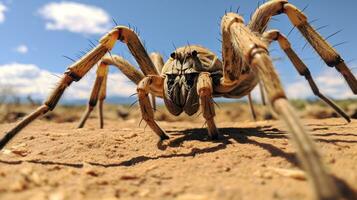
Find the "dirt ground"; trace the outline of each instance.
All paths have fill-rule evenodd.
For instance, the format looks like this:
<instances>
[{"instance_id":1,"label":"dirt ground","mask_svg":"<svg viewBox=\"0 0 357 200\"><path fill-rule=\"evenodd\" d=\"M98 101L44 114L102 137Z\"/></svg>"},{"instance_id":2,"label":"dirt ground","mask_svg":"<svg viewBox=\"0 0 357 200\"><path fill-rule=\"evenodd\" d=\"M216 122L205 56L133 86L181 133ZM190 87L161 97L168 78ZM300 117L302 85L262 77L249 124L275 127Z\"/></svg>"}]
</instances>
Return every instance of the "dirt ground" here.
<instances>
[{"instance_id":1,"label":"dirt ground","mask_svg":"<svg viewBox=\"0 0 357 200\"><path fill-rule=\"evenodd\" d=\"M125 121L107 120L105 129L97 129L97 120L91 118L85 129L74 129L75 123L56 123L44 121L37 121L23 131L0 153L0 199L60 200L69 199L138 199L219 200L246 199L312 199L312 191L298 168L294 150L289 141L281 123L277 121L244 122L219 122L221 137L216 141L210 141L200 122L160 122L172 138L163 145L149 128L138 127L139 121L134 119ZM352 187L357 188L357 119L346 125L342 119L332 119L314 120L310 119L304 121L316 141L325 162L336 177L343 179ZM14 124L1 124L0 133L4 133Z\"/></svg>"}]
</instances>

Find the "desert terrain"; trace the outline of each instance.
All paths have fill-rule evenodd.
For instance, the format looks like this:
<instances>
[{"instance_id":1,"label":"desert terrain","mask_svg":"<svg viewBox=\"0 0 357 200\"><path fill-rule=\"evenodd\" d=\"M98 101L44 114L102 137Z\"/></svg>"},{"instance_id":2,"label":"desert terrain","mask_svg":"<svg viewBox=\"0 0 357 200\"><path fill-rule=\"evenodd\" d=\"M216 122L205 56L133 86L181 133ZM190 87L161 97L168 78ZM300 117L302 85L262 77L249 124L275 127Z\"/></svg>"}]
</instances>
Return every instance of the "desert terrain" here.
<instances>
[{"instance_id":1,"label":"desert terrain","mask_svg":"<svg viewBox=\"0 0 357 200\"><path fill-rule=\"evenodd\" d=\"M217 110L217 122L221 135L217 141L209 141L202 116L197 115L190 118L186 116L175 117L169 116L163 107L159 107L155 117L171 137L168 141L159 142L157 136L142 122L140 126L140 114L136 105L130 109L126 106L106 105L105 128L100 130L95 111L83 129L75 129L84 107L61 106L53 112L38 120L25 129L0 152L0 199L60 200L73 199L101 199L105 200L124 199L222 200L249 199L313 199L313 194L310 186L299 166L294 149L289 140L283 124L275 119L261 106L256 106L258 117L257 121L252 120L248 106L243 103L222 103ZM346 193L357 188L357 120L353 119L351 123L347 123L327 108L318 103L294 102L309 132L315 140L324 162ZM9 105L1 115L0 136L10 129L18 119L35 107L35 105ZM349 102L338 102L352 117L356 118L356 104Z\"/></svg>"}]
</instances>

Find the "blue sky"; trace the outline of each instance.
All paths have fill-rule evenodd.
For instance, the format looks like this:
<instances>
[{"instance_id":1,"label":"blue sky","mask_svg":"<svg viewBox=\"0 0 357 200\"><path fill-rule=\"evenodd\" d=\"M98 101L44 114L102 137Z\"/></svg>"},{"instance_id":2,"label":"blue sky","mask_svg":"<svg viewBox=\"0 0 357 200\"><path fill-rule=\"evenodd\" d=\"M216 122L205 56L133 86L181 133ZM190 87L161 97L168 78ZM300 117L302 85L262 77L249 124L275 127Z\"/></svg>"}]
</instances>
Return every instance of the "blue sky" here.
<instances>
[{"instance_id":1,"label":"blue sky","mask_svg":"<svg viewBox=\"0 0 357 200\"><path fill-rule=\"evenodd\" d=\"M130 0L110 0L96 1L92 0L70 1L36 1L0 0L0 87L11 86L15 92L21 95L32 95L38 98L44 98L58 79L55 75L60 75L72 62L61 56L65 55L74 58L78 55L80 51L88 49L89 45L88 39L95 41L101 37L106 30L113 26L112 17L121 25L131 24L139 29L140 35L149 51L158 51L166 57L174 50L173 43L177 47L188 44L200 44L209 48L219 55L221 45L218 39L220 18L226 10L240 8L239 13L243 15L248 23L250 13L256 9L259 1L217 0L183 0L179 1L157 0L148 1ZM340 1L336 0L289 0L293 4L302 9L309 4L305 11L310 20L319 19L312 25L316 27L329 26L320 30L323 36L327 36L341 29L344 31L329 39L331 44L348 43L336 47L343 57L356 74L357 61L352 60L356 58L357 40L356 36L357 29L354 25L357 18L356 8L357 2L353 0ZM349 98L353 96L339 74L333 69L327 67L308 45L303 51L305 41L295 29L289 37L294 48L309 67L321 88L323 92L335 98ZM303 78L298 75L293 67L277 45L273 45L271 55L276 58L284 58L275 63L288 94L292 98L309 98L313 95ZM121 96L125 97L135 92L135 86L131 83L116 70L111 70L112 74L110 78L108 96ZM83 99L88 97L94 76L93 72L80 82L76 84L66 93L65 98L76 98ZM285 15L276 17L269 27L278 29L287 34L292 26ZM123 44L119 43L112 52L123 56L136 65Z\"/></svg>"}]
</instances>

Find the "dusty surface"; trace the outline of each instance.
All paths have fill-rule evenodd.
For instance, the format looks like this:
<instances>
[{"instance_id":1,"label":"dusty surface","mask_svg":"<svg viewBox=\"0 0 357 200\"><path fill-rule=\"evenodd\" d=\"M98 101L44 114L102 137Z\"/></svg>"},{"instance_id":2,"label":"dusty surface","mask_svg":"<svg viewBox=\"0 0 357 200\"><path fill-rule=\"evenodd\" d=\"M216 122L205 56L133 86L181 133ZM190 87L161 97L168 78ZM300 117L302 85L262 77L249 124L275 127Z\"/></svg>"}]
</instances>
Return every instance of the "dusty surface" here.
<instances>
[{"instance_id":1,"label":"dusty surface","mask_svg":"<svg viewBox=\"0 0 357 200\"><path fill-rule=\"evenodd\" d=\"M218 141L208 141L205 129L201 129L203 123L195 122L160 122L172 137L166 144L158 145L158 138L148 129L138 128L138 120L118 121L112 120L106 121L106 127L102 130L98 129L96 120L91 119L86 128L79 130L74 129L75 123L59 123L37 121L27 128L0 153L0 199L48 199L52 200L75 199L174 199L182 200L229 199L312 199L312 194L308 182L304 180L299 171L292 171L294 175L284 175L286 169L298 169L293 148L288 141L280 123L276 121L246 122L233 123L219 122L222 135ZM308 120L304 121L317 143L325 161L336 176L345 180L348 184L357 188L357 120L347 125L340 119L325 119L323 120ZM13 124L1 124L0 133L4 133Z\"/></svg>"}]
</instances>

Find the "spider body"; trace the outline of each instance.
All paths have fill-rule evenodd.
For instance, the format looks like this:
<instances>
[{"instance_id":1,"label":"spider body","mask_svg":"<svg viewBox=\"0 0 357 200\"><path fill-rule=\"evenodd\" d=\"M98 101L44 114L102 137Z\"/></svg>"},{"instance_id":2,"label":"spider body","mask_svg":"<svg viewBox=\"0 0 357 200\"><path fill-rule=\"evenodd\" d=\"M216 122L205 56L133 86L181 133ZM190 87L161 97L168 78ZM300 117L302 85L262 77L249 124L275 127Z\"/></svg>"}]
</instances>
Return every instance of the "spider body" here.
<instances>
[{"instance_id":1,"label":"spider body","mask_svg":"<svg viewBox=\"0 0 357 200\"><path fill-rule=\"evenodd\" d=\"M291 140L295 144L301 164L312 182L316 196L320 199L340 199L342 194L322 163L312 140L297 116L295 110L290 106L272 61L269 55L269 43L276 41L291 61L299 74L307 80L314 94L320 98L349 122L349 116L333 102L321 93L316 85L308 68L292 48L287 38L277 30L266 30L268 23L274 15L286 14L291 22L301 33L324 61L328 65L341 73L353 92L357 95L357 80L338 53L309 23L304 13L286 0L271 0L260 6L254 13L249 23L245 25L243 19L238 13L226 13L222 18L221 24L222 40L222 61L213 53L209 50L200 46L190 45L176 49L171 55L170 59L164 64L162 57L158 53L148 54L134 30L124 26L117 26L103 36L98 45L69 67L54 90L40 107L19 122L0 140L0 150L4 147L14 136L35 119L54 109L62 94L73 82L81 81L79 80L98 62L97 75L90 98L87 109L77 128L83 127L89 115L99 101L99 111L100 127L103 128L103 103L105 99L108 69L109 65L115 66L132 81L137 85L137 95L143 119L152 130L162 140L170 138L154 119L155 97L163 98L167 108L173 115L178 115L184 112L191 116L200 109L206 122L209 136L213 139L217 138L219 133L214 120L215 115L213 97L239 98L249 94L257 84L262 85L266 99L270 106L285 123L289 131ZM140 67L141 72L123 58L116 55L106 55L114 46L118 40L126 45ZM149 94L152 98L150 102Z\"/></svg>"},{"instance_id":2,"label":"spider body","mask_svg":"<svg viewBox=\"0 0 357 200\"><path fill-rule=\"evenodd\" d=\"M226 91L220 91L220 81L223 76L223 63L213 52L206 48L196 45L190 45L179 48L171 54L171 56L164 65L161 72L161 76L165 77L163 97L165 104L170 113L174 115L178 115L184 112L189 115L195 114L199 109L199 97L197 91L197 86L199 74L203 72L209 73L212 80L212 97L240 98L247 95L257 85L258 81L257 75L251 70L246 70L241 73L241 75L231 87L226 89Z\"/></svg>"}]
</instances>

